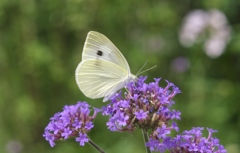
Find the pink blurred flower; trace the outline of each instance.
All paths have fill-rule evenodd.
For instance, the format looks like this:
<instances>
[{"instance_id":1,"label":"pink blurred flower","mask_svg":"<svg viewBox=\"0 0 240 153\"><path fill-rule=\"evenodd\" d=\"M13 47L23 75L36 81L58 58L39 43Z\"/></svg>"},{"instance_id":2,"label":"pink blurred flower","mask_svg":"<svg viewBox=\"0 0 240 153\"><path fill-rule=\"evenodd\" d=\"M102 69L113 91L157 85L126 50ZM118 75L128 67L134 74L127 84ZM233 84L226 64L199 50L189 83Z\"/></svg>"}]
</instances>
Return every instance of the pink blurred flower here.
<instances>
[{"instance_id":1,"label":"pink blurred flower","mask_svg":"<svg viewBox=\"0 0 240 153\"><path fill-rule=\"evenodd\" d=\"M203 11L205 10L195 10L191 12L184 18L184 21L179 34L180 43L184 46L186 47L190 47L200 40L201 41L200 36L204 35L204 34L208 36L204 42L204 48L205 52L208 56L212 58L216 58L220 56L224 51L227 44L230 39L231 35L231 29L225 16L221 11L217 10Z\"/></svg>"}]
</instances>

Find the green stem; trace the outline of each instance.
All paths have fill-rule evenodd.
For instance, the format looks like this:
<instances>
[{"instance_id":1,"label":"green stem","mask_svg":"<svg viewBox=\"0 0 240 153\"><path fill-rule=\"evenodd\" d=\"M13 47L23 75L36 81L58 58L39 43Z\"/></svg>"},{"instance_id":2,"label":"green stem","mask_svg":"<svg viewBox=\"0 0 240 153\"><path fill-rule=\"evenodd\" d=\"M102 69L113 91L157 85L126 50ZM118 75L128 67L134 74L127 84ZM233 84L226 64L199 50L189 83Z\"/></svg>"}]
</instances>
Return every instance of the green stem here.
<instances>
[{"instance_id":1,"label":"green stem","mask_svg":"<svg viewBox=\"0 0 240 153\"><path fill-rule=\"evenodd\" d=\"M142 133L144 141L144 145L147 143L145 142L149 142L148 132L142 129ZM150 148L145 146L146 148L146 153L151 153L150 149L148 149Z\"/></svg>"},{"instance_id":2,"label":"green stem","mask_svg":"<svg viewBox=\"0 0 240 153\"><path fill-rule=\"evenodd\" d=\"M103 150L90 139L89 138L89 142L88 142L91 146L92 144L92 147L99 151L101 153L105 153Z\"/></svg>"}]
</instances>

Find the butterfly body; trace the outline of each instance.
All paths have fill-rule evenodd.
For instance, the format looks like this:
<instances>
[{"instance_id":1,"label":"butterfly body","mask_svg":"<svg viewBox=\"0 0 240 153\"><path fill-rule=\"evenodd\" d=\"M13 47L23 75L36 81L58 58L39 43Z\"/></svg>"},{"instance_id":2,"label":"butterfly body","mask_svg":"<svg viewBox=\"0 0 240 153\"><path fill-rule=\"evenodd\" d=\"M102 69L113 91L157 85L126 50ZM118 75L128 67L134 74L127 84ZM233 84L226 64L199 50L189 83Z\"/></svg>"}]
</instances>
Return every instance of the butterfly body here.
<instances>
[{"instance_id":1,"label":"butterfly body","mask_svg":"<svg viewBox=\"0 0 240 153\"><path fill-rule=\"evenodd\" d=\"M99 32L90 31L85 42L82 55L82 60L77 67L75 73L77 83L80 89L84 94L86 96L93 99L104 97L103 101L107 101L110 97L120 89L124 87L128 83L136 78L135 76L131 74L129 66L126 60L122 54L108 38L102 34L98 33Z\"/></svg>"}]
</instances>

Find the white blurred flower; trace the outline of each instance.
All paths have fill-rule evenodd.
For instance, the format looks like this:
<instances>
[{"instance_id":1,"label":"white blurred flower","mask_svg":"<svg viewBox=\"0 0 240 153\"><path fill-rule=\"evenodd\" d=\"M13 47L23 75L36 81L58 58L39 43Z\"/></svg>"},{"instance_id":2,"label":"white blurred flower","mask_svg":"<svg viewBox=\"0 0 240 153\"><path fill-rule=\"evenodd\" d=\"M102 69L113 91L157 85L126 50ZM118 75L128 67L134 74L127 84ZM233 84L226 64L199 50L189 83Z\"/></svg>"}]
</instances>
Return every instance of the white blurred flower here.
<instances>
[{"instance_id":1,"label":"white blurred flower","mask_svg":"<svg viewBox=\"0 0 240 153\"><path fill-rule=\"evenodd\" d=\"M191 12L185 17L183 26L182 27L180 33L180 40L181 44L187 47L189 47L193 45L196 40L198 36L205 28L207 24L208 20L208 14L205 12L201 10L196 10L192 12Z\"/></svg>"},{"instance_id":2,"label":"white blurred flower","mask_svg":"<svg viewBox=\"0 0 240 153\"><path fill-rule=\"evenodd\" d=\"M194 10L187 15L184 20L183 25L181 28L179 36L180 42L183 46L188 47L192 46L195 43L199 40L200 35L202 35L202 33L206 33L208 32L209 37L206 38L204 48L205 48L205 52L209 57L214 58L218 57L223 53L226 46L230 38L231 29L228 24L228 22L224 14L218 10L202 11L204 10Z\"/></svg>"},{"instance_id":3,"label":"white blurred flower","mask_svg":"<svg viewBox=\"0 0 240 153\"><path fill-rule=\"evenodd\" d=\"M208 21L210 26L214 28L219 30L223 28L223 26L227 25L228 23L226 18L224 14L218 10L210 10L208 13L208 15L209 21Z\"/></svg>"},{"instance_id":4,"label":"white blurred flower","mask_svg":"<svg viewBox=\"0 0 240 153\"><path fill-rule=\"evenodd\" d=\"M224 51L225 48L228 41L228 38L227 40L222 37L218 34L211 36L210 38L206 40L204 47L205 47L205 52L208 56L212 58L216 58L220 56Z\"/></svg>"}]
</instances>

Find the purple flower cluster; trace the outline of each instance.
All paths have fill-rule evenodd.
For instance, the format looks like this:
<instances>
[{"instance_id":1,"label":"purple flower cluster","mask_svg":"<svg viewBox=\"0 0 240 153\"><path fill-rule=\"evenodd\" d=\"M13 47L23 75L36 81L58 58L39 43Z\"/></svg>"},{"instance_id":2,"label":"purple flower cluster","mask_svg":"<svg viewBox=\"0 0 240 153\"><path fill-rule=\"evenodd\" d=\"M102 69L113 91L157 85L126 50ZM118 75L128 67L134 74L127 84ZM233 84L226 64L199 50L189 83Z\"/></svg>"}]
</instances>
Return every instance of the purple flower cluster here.
<instances>
[{"instance_id":1,"label":"purple flower cluster","mask_svg":"<svg viewBox=\"0 0 240 153\"><path fill-rule=\"evenodd\" d=\"M164 87L159 87L160 78L153 79L156 81L147 84L145 81L147 77L139 77L138 80L130 82L126 87L127 92L123 96L121 91L115 94L111 98L111 102L101 109L94 108L94 112L92 116L90 116L90 105L85 102L79 102L75 105L65 106L62 112L56 114L50 119L51 121L45 129L45 133L43 135L53 148L56 140L64 140L70 138L75 138L78 143L82 146L87 142L100 152L105 152L100 148L86 135L93 127L93 121L96 117L97 113L101 111L103 115L109 116L109 119L107 123L108 128L112 131L125 131L132 132L136 129L142 129L148 152L154 151L159 152L164 152L168 151L172 153L227 153L223 146L219 144L219 140L212 137L212 133L217 132L217 131L208 128L208 137L202 137L202 130L205 128L193 128L189 131L185 131L175 137L168 136L170 135L172 130L179 131L178 124L172 120L180 120L181 113L171 108L175 102L172 99L175 95L181 92L177 86L167 81L167 85ZM151 138L148 141L148 132Z\"/></svg>"},{"instance_id":2,"label":"purple flower cluster","mask_svg":"<svg viewBox=\"0 0 240 153\"><path fill-rule=\"evenodd\" d=\"M43 135L48 142L49 140L49 142L52 148L55 144L55 141L60 140L64 140L72 137L76 138L77 143L78 141L81 146L84 146L85 142L88 142L89 140L86 133L88 133L93 127L94 126L92 122L95 118L97 114L100 110L95 108L94 107L94 112L93 116L90 116L90 106L88 103L84 102L78 102L77 104L64 107L62 112L56 113L51 119L50 117L50 122L45 129L45 131Z\"/></svg>"},{"instance_id":3,"label":"purple flower cluster","mask_svg":"<svg viewBox=\"0 0 240 153\"><path fill-rule=\"evenodd\" d=\"M152 136L146 146L150 147L150 151L164 152L167 150L172 153L182 153L180 152L189 153L225 153L227 152L222 145L219 144L219 140L216 138L212 138L212 133L216 132L218 131L214 130L207 128L207 129L209 133L207 139L206 137L202 137L202 130L205 128L198 127L197 128L193 128L189 131L184 131L181 135L177 135L177 136L173 138L169 137L162 137L158 135L155 137Z\"/></svg>"},{"instance_id":4,"label":"purple flower cluster","mask_svg":"<svg viewBox=\"0 0 240 153\"><path fill-rule=\"evenodd\" d=\"M167 86L163 88L159 86L160 77L154 80L156 81L148 84L144 83L147 77L141 77L135 82L131 82L127 85L126 92L123 98L121 91L113 96L111 99L111 103L103 107L103 115L109 115L110 117L107 123L108 128L112 131L127 131L131 132L138 128L142 129L144 131L150 131L150 140L145 145L150 148L151 151L162 152L168 151L174 153L178 153L182 152L189 153L227 153L223 146L219 144L219 140L215 138L212 138L212 133L217 131L208 128L209 134L208 138L202 137L202 132L203 128L193 128L192 130L183 132L183 134L172 137L168 136L172 130L178 131L179 129L176 122L171 121L175 119L180 121L180 111L177 111L171 108L174 103L172 99L175 95L181 92L178 87L171 83L167 81Z\"/></svg>"},{"instance_id":5,"label":"purple flower cluster","mask_svg":"<svg viewBox=\"0 0 240 153\"><path fill-rule=\"evenodd\" d=\"M103 115L109 115L110 117L107 123L108 128L112 131L134 131L134 129L139 128L146 131L151 129L154 133L160 127L164 127L167 129L174 129L178 132L178 128L175 122L169 122L174 119L180 120L180 112L175 110L171 110L170 108L174 102L172 99L176 94L180 93L179 88L172 83L167 81L167 86L163 88L159 86L160 77L154 80L156 81L148 84L144 83L147 77L140 77L137 81L129 83L126 88L127 90L123 98L121 91L115 94L111 99L111 103L103 107Z\"/></svg>"}]
</instances>

